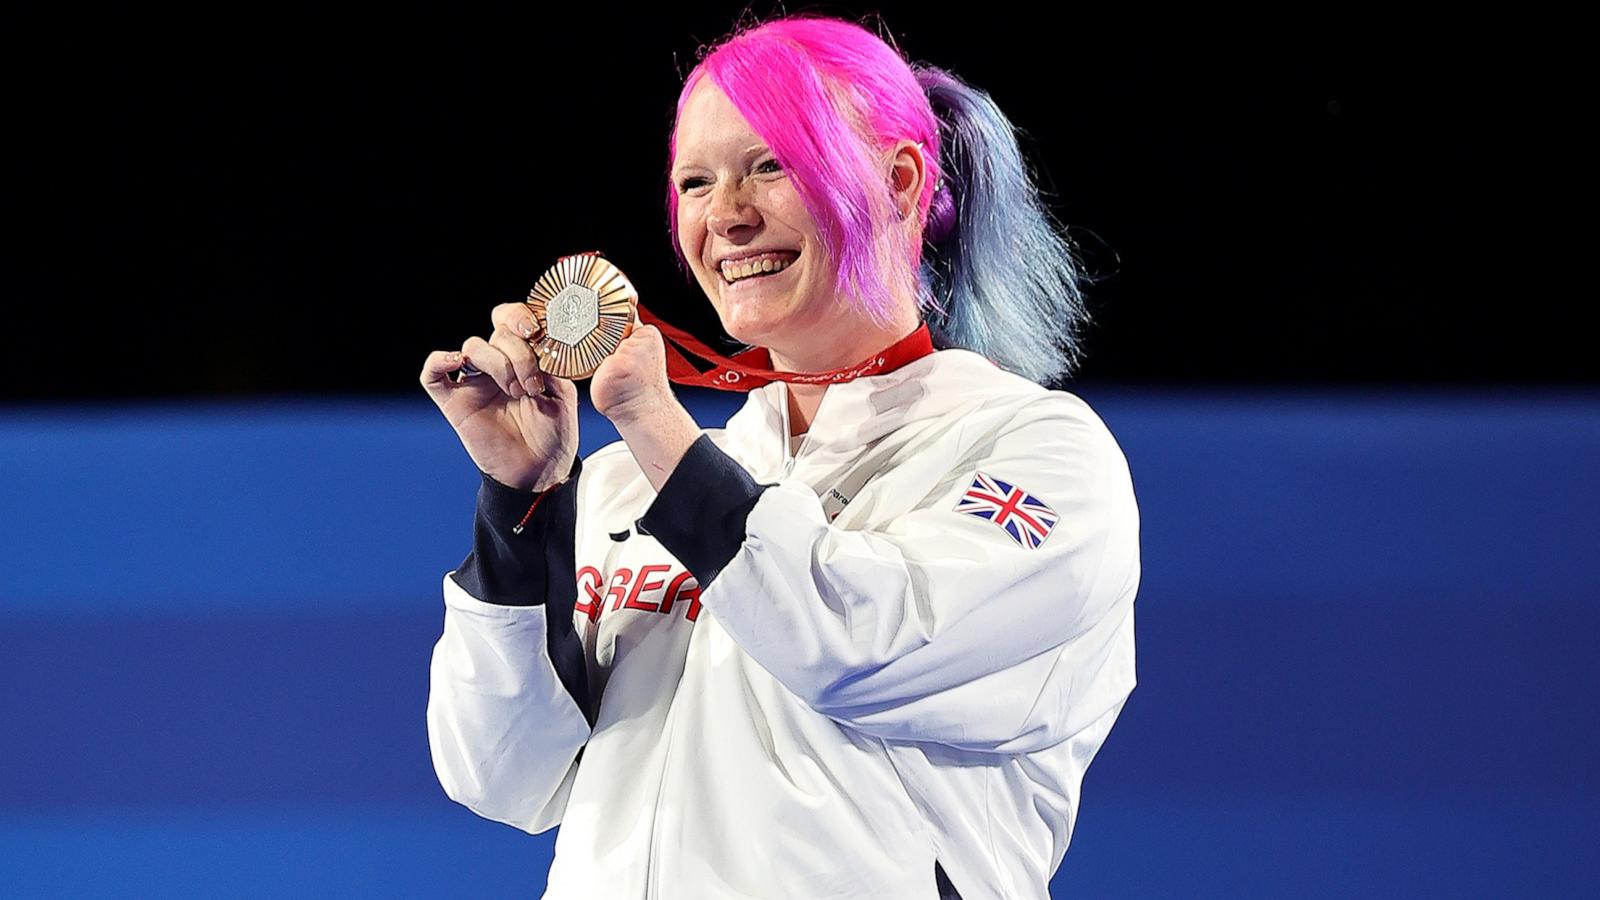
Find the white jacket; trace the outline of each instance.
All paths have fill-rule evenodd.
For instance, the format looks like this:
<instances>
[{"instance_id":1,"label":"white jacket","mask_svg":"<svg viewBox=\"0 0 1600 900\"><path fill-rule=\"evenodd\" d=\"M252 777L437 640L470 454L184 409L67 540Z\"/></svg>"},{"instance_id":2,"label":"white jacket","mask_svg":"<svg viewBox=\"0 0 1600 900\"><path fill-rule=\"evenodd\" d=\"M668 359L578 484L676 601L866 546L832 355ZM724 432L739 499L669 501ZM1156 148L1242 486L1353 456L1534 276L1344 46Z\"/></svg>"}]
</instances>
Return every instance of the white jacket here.
<instances>
[{"instance_id":1,"label":"white jacket","mask_svg":"<svg viewBox=\"0 0 1600 900\"><path fill-rule=\"evenodd\" d=\"M1135 684L1133 603L1140 575L1137 508L1125 457L1100 418L1075 394L1046 390L966 350L942 349L887 373L829 386L797 454L790 452L786 383L758 387L723 429L706 429L657 495L621 441L579 460L568 483L544 496L520 534L512 533L533 496L483 478L472 554L444 579L445 629L433 652L427 720L433 763L446 794L480 815L535 834L560 824L546 898L740 898L915 898L1041 898L1070 841L1083 776Z\"/></svg>"}]
</instances>

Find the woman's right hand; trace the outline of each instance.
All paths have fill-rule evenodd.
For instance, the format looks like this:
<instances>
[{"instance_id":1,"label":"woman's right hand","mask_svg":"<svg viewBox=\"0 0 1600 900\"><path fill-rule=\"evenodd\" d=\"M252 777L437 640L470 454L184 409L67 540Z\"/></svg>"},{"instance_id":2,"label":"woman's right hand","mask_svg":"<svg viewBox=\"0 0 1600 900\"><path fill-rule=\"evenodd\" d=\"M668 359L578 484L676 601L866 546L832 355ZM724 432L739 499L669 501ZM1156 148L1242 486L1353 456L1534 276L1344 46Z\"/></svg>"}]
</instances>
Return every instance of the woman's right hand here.
<instances>
[{"instance_id":1,"label":"woman's right hand","mask_svg":"<svg viewBox=\"0 0 1600 900\"><path fill-rule=\"evenodd\" d=\"M572 381L542 372L528 339L539 336L538 326L525 302L499 304L492 311L493 334L487 341L477 336L467 338L459 351L434 351L426 358L419 381L454 429L467 452L481 471L504 485L538 493L566 479L574 463L578 445L578 391ZM446 376L468 362L484 374L454 383Z\"/></svg>"}]
</instances>

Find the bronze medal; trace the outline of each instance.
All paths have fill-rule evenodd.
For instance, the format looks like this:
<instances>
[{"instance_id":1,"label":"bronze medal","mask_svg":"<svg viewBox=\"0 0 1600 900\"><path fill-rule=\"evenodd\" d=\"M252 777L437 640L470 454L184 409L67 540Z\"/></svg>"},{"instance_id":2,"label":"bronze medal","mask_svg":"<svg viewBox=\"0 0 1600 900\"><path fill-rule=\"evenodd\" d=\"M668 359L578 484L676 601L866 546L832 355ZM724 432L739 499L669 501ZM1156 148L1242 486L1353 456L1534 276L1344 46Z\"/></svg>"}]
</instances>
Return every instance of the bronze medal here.
<instances>
[{"instance_id":1,"label":"bronze medal","mask_svg":"<svg viewBox=\"0 0 1600 900\"><path fill-rule=\"evenodd\" d=\"M539 332L530 341L542 371L570 379L590 378L603 362L633 330L637 321L637 291L622 271L595 251L563 257L542 275L526 299Z\"/></svg>"}]
</instances>

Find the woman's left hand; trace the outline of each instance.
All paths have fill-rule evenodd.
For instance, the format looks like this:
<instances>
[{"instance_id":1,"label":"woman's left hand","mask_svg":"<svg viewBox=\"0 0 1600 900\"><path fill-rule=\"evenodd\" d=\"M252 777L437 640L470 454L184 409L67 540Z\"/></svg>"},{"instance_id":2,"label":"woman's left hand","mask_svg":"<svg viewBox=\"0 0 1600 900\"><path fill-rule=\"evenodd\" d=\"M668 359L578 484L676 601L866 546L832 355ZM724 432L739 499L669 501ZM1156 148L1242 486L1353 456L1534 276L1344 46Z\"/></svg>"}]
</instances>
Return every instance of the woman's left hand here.
<instances>
[{"instance_id":1,"label":"woman's left hand","mask_svg":"<svg viewBox=\"0 0 1600 900\"><path fill-rule=\"evenodd\" d=\"M652 325L642 325L634 329L596 371L591 381L590 394L592 404L614 424L652 486L659 491L702 431L672 392L666 370L664 341L658 328Z\"/></svg>"},{"instance_id":2,"label":"woman's left hand","mask_svg":"<svg viewBox=\"0 0 1600 900\"><path fill-rule=\"evenodd\" d=\"M677 404L666 372L664 342L659 329L652 325L638 325L601 364L592 377L590 395L595 409L619 427L637 421L669 404Z\"/></svg>"}]
</instances>

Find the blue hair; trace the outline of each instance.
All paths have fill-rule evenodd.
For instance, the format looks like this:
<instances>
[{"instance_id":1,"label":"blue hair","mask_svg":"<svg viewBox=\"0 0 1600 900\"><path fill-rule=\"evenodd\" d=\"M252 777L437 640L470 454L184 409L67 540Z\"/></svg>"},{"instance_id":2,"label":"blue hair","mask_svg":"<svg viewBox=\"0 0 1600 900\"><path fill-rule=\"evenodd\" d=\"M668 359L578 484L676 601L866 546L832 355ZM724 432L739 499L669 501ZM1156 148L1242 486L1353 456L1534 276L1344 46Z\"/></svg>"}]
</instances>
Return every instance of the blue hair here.
<instances>
[{"instance_id":1,"label":"blue hair","mask_svg":"<svg viewBox=\"0 0 1600 900\"><path fill-rule=\"evenodd\" d=\"M1085 278L1071 242L1045 208L1021 152L1014 127L989 96L940 68L920 64L913 67L940 123L940 164L944 172L925 221L920 304L936 345L977 351L1002 368L1047 386L1074 374L1082 356L1082 334L1090 319L1080 287Z\"/></svg>"}]
</instances>

